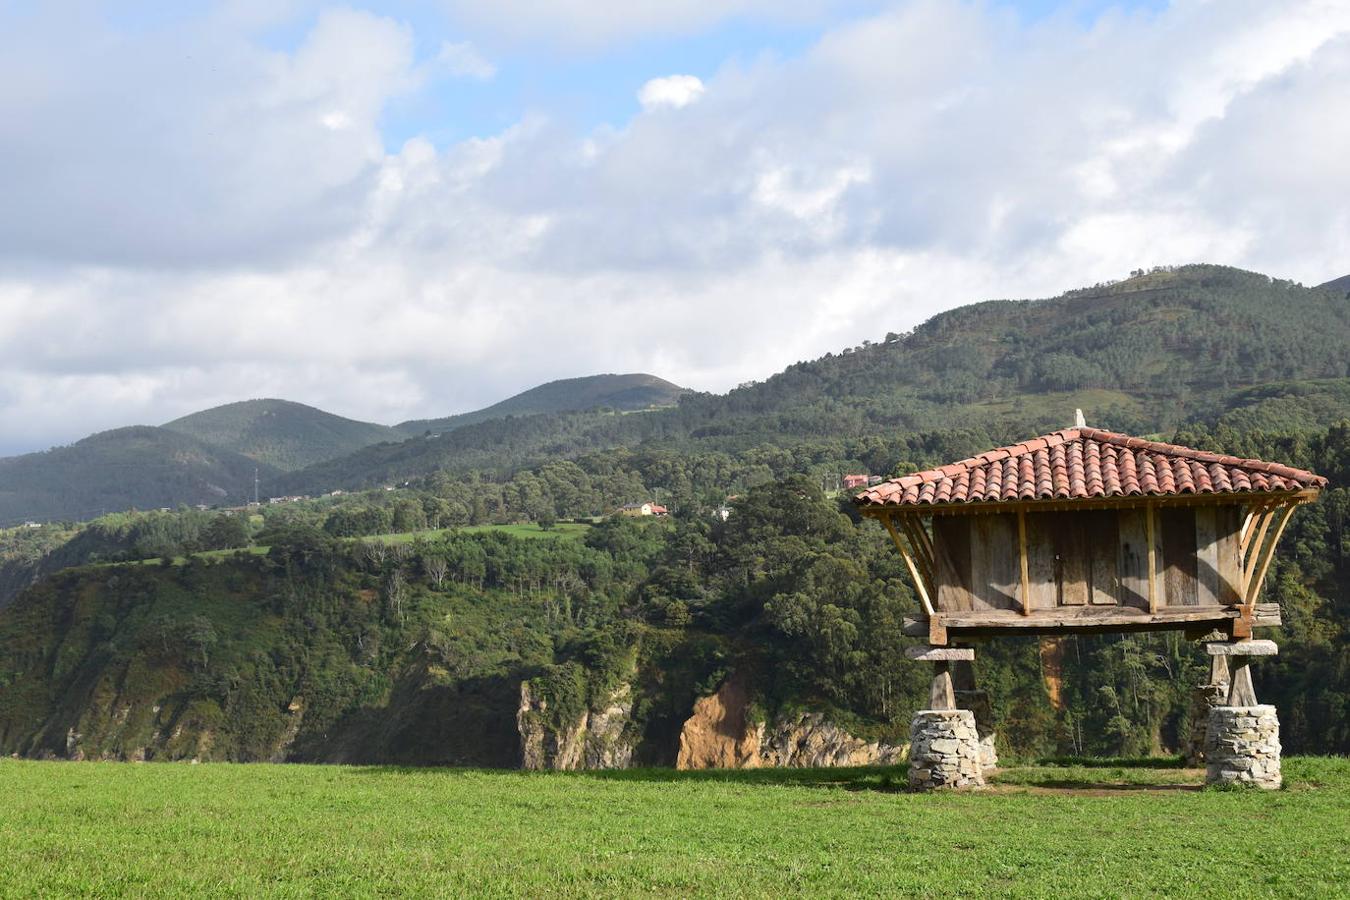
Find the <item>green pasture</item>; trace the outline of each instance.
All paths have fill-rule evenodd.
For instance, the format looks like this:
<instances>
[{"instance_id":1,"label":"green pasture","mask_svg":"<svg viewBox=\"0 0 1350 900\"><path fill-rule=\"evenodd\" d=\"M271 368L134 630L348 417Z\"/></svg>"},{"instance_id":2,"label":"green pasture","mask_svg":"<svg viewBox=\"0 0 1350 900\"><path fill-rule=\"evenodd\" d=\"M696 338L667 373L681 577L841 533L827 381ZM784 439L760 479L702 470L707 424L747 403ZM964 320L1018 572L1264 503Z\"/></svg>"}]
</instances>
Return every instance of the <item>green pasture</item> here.
<instances>
[{"instance_id":1,"label":"green pasture","mask_svg":"<svg viewBox=\"0 0 1350 900\"><path fill-rule=\"evenodd\" d=\"M456 529L444 529L401 533L360 538L360 540L375 540L390 543L407 543L417 540L431 540L450 533L500 533L516 537L530 539L546 539L567 538L578 539L584 536L589 529L590 525L567 522L554 524L550 529L545 529L534 523L495 525L464 526Z\"/></svg>"},{"instance_id":2,"label":"green pasture","mask_svg":"<svg viewBox=\"0 0 1350 900\"><path fill-rule=\"evenodd\" d=\"M485 533L494 532L527 539L567 539L578 540L585 536L591 525L570 522L556 524L548 530L534 523L520 524L467 526L456 528L436 529L349 538L345 540L376 542L391 544L406 544L421 540L430 541L454 533ZM192 558L203 560L219 560L241 553L256 555L266 555L270 548L266 546L252 545L245 548L202 551L191 554ZM125 565L160 565L162 560L157 557L124 563L100 563L99 566ZM184 556L175 556L172 565L184 565L188 558Z\"/></svg>"},{"instance_id":3,"label":"green pasture","mask_svg":"<svg viewBox=\"0 0 1350 900\"><path fill-rule=\"evenodd\" d=\"M1193 897L1343 897L1350 880L1350 759L1288 758L1285 791L1202 790L1195 770L1104 762L1009 769L993 787L976 793L917 795L902 792L904 769L787 770L693 773L649 770L548 774L472 770L280 765L73 763L0 760L0 896L644 896Z\"/></svg>"}]
</instances>

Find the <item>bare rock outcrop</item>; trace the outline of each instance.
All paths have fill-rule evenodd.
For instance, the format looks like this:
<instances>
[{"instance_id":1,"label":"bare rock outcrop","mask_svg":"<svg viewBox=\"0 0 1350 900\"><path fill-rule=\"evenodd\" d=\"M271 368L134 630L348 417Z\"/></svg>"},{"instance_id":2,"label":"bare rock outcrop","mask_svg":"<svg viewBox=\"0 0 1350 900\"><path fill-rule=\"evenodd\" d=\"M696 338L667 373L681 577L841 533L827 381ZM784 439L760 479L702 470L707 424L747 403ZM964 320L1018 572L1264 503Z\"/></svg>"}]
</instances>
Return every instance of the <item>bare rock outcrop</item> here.
<instances>
[{"instance_id":1,"label":"bare rock outcrop","mask_svg":"<svg viewBox=\"0 0 1350 900\"><path fill-rule=\"evenodd\" d=\"M534 694L529 681L521 682L521 698L517 718L521 749L521 768L529 770L563 770L627 768L631 765L634 743L627 731L633 704L631 685L622 682L598 709L587 709L576 720L557 726L550 724L547 700Z\"/></svg>"},{"instance_id":2,"label":"bare rock outcrop","mask_svg":"<svg viewBox=\"0 0 1350 900\"><path fill-rule=\"evenodd\" d=\"M676 767L682 769L779 767L815 767L888 765L901 763L907 758L908 746L864 741L840 729L819 712L805 712L790 716L781 716L768 723L750 721L748 688L743 678L734 676L724 682L716 694L699 699L682 729Z\"/></svg>"}]
</instances>

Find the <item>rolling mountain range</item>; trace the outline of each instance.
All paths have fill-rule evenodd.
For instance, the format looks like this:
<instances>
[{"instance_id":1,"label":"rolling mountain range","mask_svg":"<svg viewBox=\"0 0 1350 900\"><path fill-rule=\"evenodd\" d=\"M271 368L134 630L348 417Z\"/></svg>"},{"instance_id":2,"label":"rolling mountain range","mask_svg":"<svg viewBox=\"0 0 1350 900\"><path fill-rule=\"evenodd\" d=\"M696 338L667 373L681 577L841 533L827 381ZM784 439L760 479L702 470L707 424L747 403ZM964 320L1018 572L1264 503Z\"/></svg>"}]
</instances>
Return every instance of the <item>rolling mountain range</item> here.
<instances>
[{"instance_id":1,"label":"rolling mountain range","mask_svg":"<svg viewBox=\"0 0 1350 900\"><path fill-rule=\"evenodd\" d=\"M245 400L194 413L159 426L136 426L97 433L65 447L0 459L0 528L31 519L87 518L120 509L203 504L241 504L253 498L255 473L265 493L274 493L279 476L346 456L376 444L394 445L431 432L444 434L468 424L513 416L597 409L627 413L673 405L688 390L649 374L606 374L548 382L481 410L440 419L411 421L389 426L353 420L295 402L277 399Z\"/></svg>"},{"instance_id":2,"label":"rolling mountain range","mask_svg":"<svg viewBox=\"0 0 1350 900\"><path fill-rule=\"evenodd\" d=\"M1076 407L1086 409L1090 423L1140 433L1159 432L1193 420L1216 421L1254 407L1294 423L1350 414L1350 303L1341 279L1314 289L1227 267L1199 265L1141 273L1123 281L1068 292L1053 299L989 301L944 312L913 330L791 366L775 376L721 395L697 394L650 375L602 375L551 382L474 413L386 426L358 422L288 401L254 399L183 417L160 428L123 429L92 436L72 446L0 461L0 524L24 518L88 516L102 509L240 501L251 497L255 465L268 495L369 487L442 471L506 475L519 468L620 446L731 452L964 427L1016 435L1067 425Z\"/></svg>"}]
</instances>

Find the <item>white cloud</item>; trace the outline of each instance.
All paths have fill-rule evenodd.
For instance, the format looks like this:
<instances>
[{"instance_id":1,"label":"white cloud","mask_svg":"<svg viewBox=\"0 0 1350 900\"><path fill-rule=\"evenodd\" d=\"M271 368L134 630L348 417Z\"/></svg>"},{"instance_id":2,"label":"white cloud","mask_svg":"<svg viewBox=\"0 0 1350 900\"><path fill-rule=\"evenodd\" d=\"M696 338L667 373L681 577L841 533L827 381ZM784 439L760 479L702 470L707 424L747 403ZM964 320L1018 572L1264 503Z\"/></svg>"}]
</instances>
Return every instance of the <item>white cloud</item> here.
<instances>
[{"instance_id":1,"label":"white cloud","mask_svg":"<svg viewBox=\"0 0 1350 900\"><path fill-rule=\"evenodd\" d=\"M827 12L869 5L858 0L550 0L544 4L534 0L442 0L446 8L459 20L503 38L536 42L572 49L590 49L624 40L656 35L681 35L695 33L725 21L738 19L774 23L798 24L819 21Z\"/></svg>"},{"instance_id":2,"label":"white cloud","mask_svg":"<svg viewBox=\"0 0 1350 900\"><path fill-rule=\"evenodd\" d=\"M698 77L690 75L672 75L649 80L640 88L637 97L644 110L651 110L663 107L682 108L694 103L704 94L705 86Z\"/></svg>"},{"instance_id":3,"label":"white cloud","mask_svg":"<svg viewBox=\"0 0 1350 900\"><path fill-rule=\"evenodd\" d=\"M441 48L437 56L437 63L452 75L480 80L490 80L496 75L496 67L477 50L471 42L442 42Z\"/></svg>"},{"instance_id":4,"label":"white cloud","mask_svg":"<svg viewBox=\"0 0 1350 900\"><path fill-rule=\"evenodd\" d=\"M1106 15L1088 31L1065 19L1027 28L998 7L917 1L836 25L797 58L727 62L692 103L666 83L632 120L580 134L544 109L495 135L441 147L418 137L389 153L377 130L382 111L428 76L407 26L359 12L325 13L292 53L261 48L246 32L222 27L135 39L67 26L0 31L0 369L0 429L11 450L132 421L158 422L207 404L275 394L386 422L466 409L546 379L597 371L646 370L701 388L722 389L819 353L909 327L936 311L987 297L1048 295L1154 264L1213 260L1316 283L1350 271L1350 7L1340 3L1180 0L1159 15ZM632 18L668 28L670 11L640 5ZM72 47L59 66L48 49L61 39ZM600 31L595 4L573 10Z\"/></svg>"}]
</instances>

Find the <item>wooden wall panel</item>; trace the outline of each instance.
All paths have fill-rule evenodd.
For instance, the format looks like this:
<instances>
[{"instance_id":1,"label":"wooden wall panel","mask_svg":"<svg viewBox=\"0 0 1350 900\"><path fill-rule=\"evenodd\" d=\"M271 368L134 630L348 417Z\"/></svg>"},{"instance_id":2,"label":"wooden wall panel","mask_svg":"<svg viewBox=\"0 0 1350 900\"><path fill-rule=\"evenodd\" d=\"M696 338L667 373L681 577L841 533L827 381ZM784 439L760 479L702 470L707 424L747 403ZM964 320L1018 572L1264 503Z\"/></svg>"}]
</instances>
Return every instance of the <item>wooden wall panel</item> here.
<instances>
[{"instance_id":1,"label":"wooden wall panel","mask_svg":"<svg viewBox=\"0 0 1350 900\"><path fill-rule=\"evenodd\" d=\"M949 612L970 611L974 607L971 589L971 563L970 542L973 517L960 517L933 516L933 531L937 588L937 596L934 600L936 610Z\"/></svg>"},{"instance_id":2,"label":"wooden wall panel","mask_svg":"<svg viewBox=\"0 0 1350 900\"><path fill-rule=\"evenodd\" d=\"M1087 536L1090 589L1090 602L1094 605L1117 605L1121 592L1118 565L1118 549L1119 531L1116 511L1107 509L1074 514L1072 518L1078 519Z\"/></svg>"},{"instance_id":3,"label":"wooden wall panel","mask_svg":"<svg viewBox=\"0 0 1350 900\"><path fill-rule=\"evenodd\" d=\"M1198 606L1219 606L1220 584L1218 539L1215 509L1212 507L1198 507L1195 511L1195 559L1197 570L1197 584Z\"/></svg>"},{"instance_id":4,"label":"wooden wall panel","mask_svg":"<svg viewBox=\"0 0 1350 900\"><path fill-rule=\"evenodd\" d=\"M1160 508L1156 513L1162 539L1161 574L1160 584L1162 588L1161 606L1196 606L1200 603L1197 591L1196 537L1196 510L1190 507Z\"/></svg>"},{"instance_id":5,"label":"wooden wall panel","mask_svg":"<svg viewBox=\"0 0 1350 900\"><path fill-rule=\"evenodd\" d=\"M1051 610L1058 606L1123 605L1148 609L1148 554L1145 512L1137 509L1026 513L1031 610ZM1159 607L1238 604L1241 579L1238 545L1242 514L1239 506L1210 507L1190 506L1155 509L1156 587ZM1016 513L937 517L933 521L937 590L934 600L937 610L956 612L990 609L1022 610L1018 531Z\"/></svg>"},{"instance_id":6,"label":"wooden wall panel","mask_svg":"<svg viewBox=\"0 0 1350 900\"><path fill-rule=\"evenodd\" d=\"M1019 547L1016 516L1012 513L972 516L971 541L971 574L970 583L976 609L1019 609L1016 596L1021 581Z\"/></svg>"},{"instance_id":7,"label":"wooden wall panel","mask_svg":"<svg viewBox=\"0 0 1350 900\"><path fill-rule=\"evenodd\" d=\"M1028 552L1028 565L1032 610L1053 610L1058 604L1058 593L1057 526L1064 517L1053 513L1028 513L1026 517Z\"/></svg>"},{"instance_id":8,"label":"wooden wall panel","mask_svg":"<svg viewBox=\"0 0 1350 900\"><path fill-rule=\"evenodd\" d=\"M1148 609L1148 551L1145 512L1141 509L1121 509L1118 514L1118 560L1117 565L1120 582L1119 605Z\"/></svg>"},{"instance_id":9,"label":"wooden wall panel","mask_svg":"<svg viewBox=\"0 0 1350 900\"><path fill-rule=\"evenodd\" d=\"M1241 578L1240 545L1240 532L1243 516L1242 509L1235 505L1214 507L1218 570L1219 575L1218 590L1218 600L1221 605L1232 605L1240 602Z\"/></svg>"},{"instance_id":10,"label":"wooden wall panel","mask_svg":"<svg viewBox=\"0 0 1350 900\"><path fill-rule=\"evenodd\" d=\"M1081 606L1089 603L1091 579L1089 551L1089 536L1085 531L1081 514L1059 515L1056 529L1059 584L1059 606Z\"/></svg>"}]
</instances>

